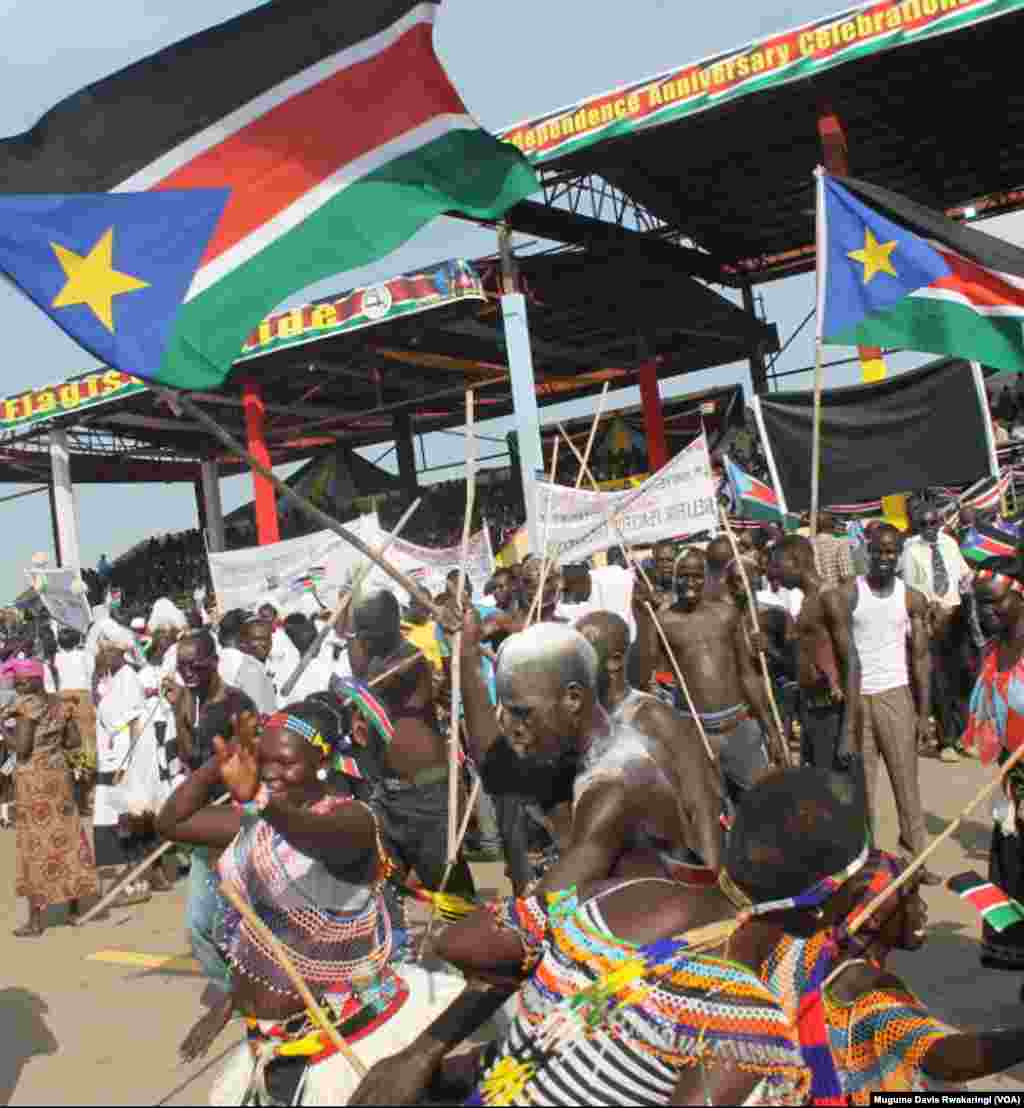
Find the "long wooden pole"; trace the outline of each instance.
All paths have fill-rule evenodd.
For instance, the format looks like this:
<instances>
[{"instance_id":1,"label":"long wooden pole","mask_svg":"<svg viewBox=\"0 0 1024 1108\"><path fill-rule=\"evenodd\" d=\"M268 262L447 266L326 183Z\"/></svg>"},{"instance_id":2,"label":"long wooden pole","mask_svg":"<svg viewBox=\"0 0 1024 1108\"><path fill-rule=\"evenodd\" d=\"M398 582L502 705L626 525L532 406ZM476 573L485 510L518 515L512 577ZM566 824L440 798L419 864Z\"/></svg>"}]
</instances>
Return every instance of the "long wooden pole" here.
<instances>
[{"instance_id":1,"label":"long wooden pole","mask_svg":"<svg viewBox=\"0 0 1024 1108\"><path fill-rule=\"evenodd\" d=\"M725 510L720 506L719 510L723 525L733 552L733 557L739 571L745 590L752 629L756 635L760 630L756 602L746 570L744 562ZM783 766L791 765L785 734L773 690L766 657L763 650L758 651L762 676L773 719L780 737L782 761Z\"/></svg>"},{"instance_id":2,"label":"long wooden pole","mask_svg":"<svg viewBox=\"0 0 1024 1108\"><path fill-rule=\"evenodd\" d=\"M426 590L371 548L357 536L312 502L274 474L271 468L264 465L228 432L194 402L187 393L161 389L161 395L175 410L180 409L185 411L219 441L229 451L248 463L256 473L271 481L284 498L302 509L323 527L330 530L355 548L384 572L411 595L416 597L440 624L445 625L446 615Z\"/></svg>"},{"instance_id":3,"label":"long wooden pole","mask_svg":"<svg viewBox=\"0 0 1024 1108\"><path fill-rule=\"evenodd\" d=\"M312 994L284 948L277 938L256 914L235 886L227 881L220 884L221 895L233 905L249 926L258 936L265 949L271 952L294 986L309 1014L320 1027L337 1050L350 1064L360 1079L366 1076L368 1069L338 1032Z\"/></svg>"},{"instance_id":4,"label":"long wooden pole","mask_svg":"<svg viewBox=\"0 0 1024 1108\"><path fill-rule=\"evenodd\" d=\"M354 589L342 597L335 612L302 657L297 667L281 688L281 697L285 698L290 695L295 685L311 663L319 654L330 632L344 617L352 601ZM387 538L386 542L378 547L378 552L382 557L386 555L391 546L422 502L422 498L417 498L403 514Z\"/></svg>"},{"instance_id":5,"label":"long wooden pole","mask_svg":"<svg viewBox=\"0 0 1024 1108\"><path fill-rule=\"evenodd\" d=\"M652 606L648 602L645 606L651 618L668 659L685 698L708 757L714 764L716 760L701 719L695 708L689 689L677 660L661 624ZM610 518L609 523L616 534L620 548L625 558L644 581L648 588L653 592L653 586L622 535L617 525ZM586 459L581 456L562 425L558 423L558 429L565 438L580 464L580 472L588 478L595 492L600 492L599 487L587 464Z\"/></svg>"},{"instance_id":6,"label":"long wooden pole","mask_svg":"<svg viewBox=\"0 0 1024 1108\"><path fill-rule=\"evenodd\" d=\"M817 534L820 481L821 424L823 373L823 355L822 344L820 338L816 342L816 351L812 440L810 537L813 541Z\"/></svg>"},{"instance_id":7,"label":"long wooden pole","mask_svg":"<svg viewBox=\"0 0 1024 1108\"><path fill-rule=\"evenodd\" d=\"M973 799L966 805L960 813L906 868L899 877L874 897L852 922L849 928L849 935L855 934L870 918L882 903L901 888L920 869L939 846L954 834L964 819L989 795L1004 782L1009 772L1024 756L1024 743L1003 764L995 778L980 789Z\"/></svg>"},{"instance_id":8,"label":"long wooden pole","mask_svg":"<svg viewBox=\"0 0 1024 1108\"><path fill-rule=\"evenodd\" d=\"M540 576L537 592L531 604L526 621L526 628L533 624L535 618L539 618L542 608L544 588L546 584L548 556L547 556L552 508L552 498L549 490L546 508L542 546L540 553L541 563ZM555 482L559 444L557 437L554 441L549 480L549 485L553 486Z\"/></svg>"},{"instance_id":9,"label":"long wooden pole","mask_svg":"<svg viewBox=\"0 0 1024 1108\"><path fill-rule=\"evenodd\" d=\"M601 420L610 383L606 381L601 392L598 404L588 437L583 457L580 461L580 468L576 481L575 488L579 489L585 476L588 472L587 467L598 427ZM579 458L578 451L560 423L558 429L566 439L575 454Z\"/></svg>"}]
</instances>

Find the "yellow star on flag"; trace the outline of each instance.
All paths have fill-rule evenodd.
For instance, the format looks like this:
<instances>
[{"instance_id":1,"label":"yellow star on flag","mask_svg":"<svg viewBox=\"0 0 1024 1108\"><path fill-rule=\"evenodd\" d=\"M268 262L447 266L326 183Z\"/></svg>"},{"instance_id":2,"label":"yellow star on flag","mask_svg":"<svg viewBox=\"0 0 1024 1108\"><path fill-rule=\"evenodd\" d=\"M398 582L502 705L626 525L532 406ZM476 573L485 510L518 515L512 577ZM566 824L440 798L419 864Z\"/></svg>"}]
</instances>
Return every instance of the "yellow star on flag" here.
<instances>
[{"instance_id":1,"label":"yellow star on flag","mask_svg":"<svg viewBox=\"0 0 1024 1108\"><path fill-rule=\"evenodd\" d=\"M865 227L865 241L864 248L848 252L848 257L863 264L864 268L863 282L866 286L878 272L882 272L898 277L889 257L897 245L897 240L879 244L869 227Z\"/></svg>"},{"instance_id":2,"label":"yellow star on flag","mask_svg":"<svg viewBox=\"0 0 1024 1108\"><path fill-rule=\"evenodd\" d=\"M50 244L67 278L66 283L52 303L52 307L57 308L86 304L110 332L114 332L112 301L114 296L148 287L148 283L113 268L113 226L101 236L85 257L55 242Z\"/></svg>"}]
</instances>

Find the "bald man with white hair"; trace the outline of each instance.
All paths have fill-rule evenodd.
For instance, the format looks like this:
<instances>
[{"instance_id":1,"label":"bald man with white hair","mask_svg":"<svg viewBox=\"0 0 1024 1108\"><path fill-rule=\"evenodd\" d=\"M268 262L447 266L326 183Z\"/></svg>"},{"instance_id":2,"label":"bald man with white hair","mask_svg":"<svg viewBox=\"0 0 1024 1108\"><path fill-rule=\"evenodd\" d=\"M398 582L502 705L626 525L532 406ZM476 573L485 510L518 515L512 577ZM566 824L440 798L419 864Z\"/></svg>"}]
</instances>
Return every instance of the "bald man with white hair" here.
<instances>
[{"instance_id":1,"label":"bald man with white hair","mask_svg":"<svg viewBox=\"0 0 1024 1108\"><path fill-rule=\"evenodd\" d=\"M509 637L499 651L497 673L498 714L493 713L477 668L470 663L477 633L468 620L463 636L463 693L469 734L486 788L493 792L511 791L534 798L560 831L561 857L543 877L539 889L551 891L610 876L618 865L643 853L648 864L677 879L702 884L714 882L721 840L692 806L681 802L680 763L677 736L653 698L644 697L610 714L601 702L602 660L588 636L569 626L543 623ZM596 636L602 652L607 631L618 624L591 616L589 625L607 629ZM716 793L713 771L700 776L709 783L711 804Z\"/></svg>"}]
</instances>

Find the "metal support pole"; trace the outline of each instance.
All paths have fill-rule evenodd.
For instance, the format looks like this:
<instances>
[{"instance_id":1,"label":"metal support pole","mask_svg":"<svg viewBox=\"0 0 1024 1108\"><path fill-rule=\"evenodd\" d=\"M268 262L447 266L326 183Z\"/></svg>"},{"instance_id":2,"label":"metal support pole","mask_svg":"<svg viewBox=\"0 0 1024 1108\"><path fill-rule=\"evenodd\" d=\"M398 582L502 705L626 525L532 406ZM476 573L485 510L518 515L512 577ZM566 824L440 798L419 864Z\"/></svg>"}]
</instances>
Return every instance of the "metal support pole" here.
<instances>
[{"instance_id":1,"label":"metal support pole","mask_svg":"<svg viewBox=\"0 0 1024 1108\"><path fill-rule=\"evenodd\" d=\"M54 517L55 537L60 567L79 569L81 565L74 491L71 477L70 458L67 434L64 430L55 429L50 432L50 445L52 476L51 493L51 505Z\"/></svg>"},{"instance_id":2,"label":"metal support pole","mask_svg":"<svg viewBox=\"0 0 1024 1108\"><path fill-rule=\"evenodd\" d=\"M768 391L768 383L766 366L763 351L759 344L751 347L749 355L749 368L753 392L758 395L762 395ZM752 319L757 320L755 304L752 287L748 280L741 288L743 308L750 315Z\"/></svg>"},{"instance_id":3,"label":"metal support pole","mask_svg":"<svg viewBox=\"0 0 1024 1108\"><path fill-rule=\"evenodd\" d=\"M512 254L510 232L503 224L499 229L499 247L502 263L503 295L501 299L512 395L517 425L521 475L530 547L532 552L540 552L540 537L537 515L536 476L544 467L526 303L523 295L515 290L517 284L514 258Z\"/></svg>"},{"instance_id":4,"label":"metal support pole","mask_svg":"<svg viewBox=\"0 0 1024 1108\"><path fill-rule=\"evenodd\" d=\"M266 468L272 468L264 432L265 412L261 389L255 381L247 380L243 385L243 395L248 451ZM279 542L280 536L274 484L253 470L254 503L257 531L257 541L260 546Z\"/></svg>"},{"instance_id":5,"label":"metal support pole","mask_svg":"<svg viewBox=\"0 0 1024 1108\"><path fill-rule=\"evenodd\" d=\"M226 549L224 519L217 461L212 459L201 462L201 473L202 493L208 548L211 552L220 553Z\"/></svg>"}]
</instances>

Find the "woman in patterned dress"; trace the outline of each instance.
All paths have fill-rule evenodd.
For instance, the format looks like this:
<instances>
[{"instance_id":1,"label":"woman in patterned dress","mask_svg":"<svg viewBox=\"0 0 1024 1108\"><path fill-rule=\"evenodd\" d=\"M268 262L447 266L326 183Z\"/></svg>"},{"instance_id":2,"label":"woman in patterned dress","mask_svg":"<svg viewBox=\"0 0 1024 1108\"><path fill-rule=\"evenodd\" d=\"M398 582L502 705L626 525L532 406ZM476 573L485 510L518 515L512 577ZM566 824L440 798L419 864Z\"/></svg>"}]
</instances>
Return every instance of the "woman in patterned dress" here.
<instances>
[{"instance_id":1,"label":"woman in patterned dress","mask_svg":"<svg viewBox=\"0 0 1024 1108\"><path fill-rule=\"evenodd\" d=\"M14 671L16 699L5 714L8 742L18 758L15 773L16 831L17 841L16 895L29 898L29 922L14 931L16 937L40 936L45 929L44 912L50 904L68 903L71 922L77 914L79 899L97 894L98 886L91 843L80 820L66 753L80 748L81 740L70 708L55 695L44 692L44 664L36 659L19 659L7 664Z\"/></svg>"},{"instance_id":2,"label":"woman in patterned dress","mask_svg":"<svg viewBox=\"0 0 1024 1108\"><path fill-rule=\"evenodd\" d=\"M820 1092L822 1063L834 1076L846 1104L869 1105L873 1094L913 1093L984 1078L1024 1061L1024 1029L1017 1027L989 1031L959 1032L938 1020L904 982L885 967L892 950L918 951L927 941L927 909L919 893L919 881L912 879L879 906L856 934L850 935L850 924L903 872L904 864L891 854L875 850L830 907L829 924L807 939L785 934L765 964L762 976L773 991L787 998L806 1048L814 1049L814 1020L821 1017L830 1052L815 1055Z\"/></svg>"},{"instance_id":3,"label":"woman in patterned dress","mask_svg":"<svg viewBox=\"0 0 1024 1108\"><path fill-rule=\"evenodd\" d=\"M1005 761L1024 740L1024 564L1019 557L989 559L975 577L975 596L981 629L990 640L983 653L979 676L970 700L964 746L975 751L984 765ZM1021 844L1024 816L1024 767L1019 764L1011 770L1004 785L1005 796L994 807L994 822L989 861L989 880L1013 898L1024 900L1024 849ZM1024 922L997 933L985 923L980 958L985 967L1024 972Z\"/></svg>"}]
</instances>

